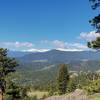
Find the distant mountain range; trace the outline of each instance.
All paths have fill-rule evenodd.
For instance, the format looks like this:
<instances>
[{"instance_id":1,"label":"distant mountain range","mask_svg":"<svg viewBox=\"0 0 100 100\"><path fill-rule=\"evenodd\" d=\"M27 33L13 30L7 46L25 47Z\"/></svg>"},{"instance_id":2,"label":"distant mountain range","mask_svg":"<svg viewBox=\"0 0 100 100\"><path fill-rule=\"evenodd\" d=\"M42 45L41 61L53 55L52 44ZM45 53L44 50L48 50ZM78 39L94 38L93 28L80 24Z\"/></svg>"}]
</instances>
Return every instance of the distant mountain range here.
<instances>
[{"instance_id":1,"label":"distant mountain range","mask_svg":"<svg viewBox=\"0 0 100 100\"><path fill-rule=\"evenodd\" d=\"M25 61L41 60L47 60L49 61L54 60L52 61L56 60L58 61L71 60L86 60L84 59L91 60L95 60L100 59L100 51L65 51L55 50L56 49L44 52L28 52L14 51L10 51L9 50L8 55L12 57L16 57L24 60Z\"/></svg>"},{"instance_id":2,"label":"distant mountain range","mask_svg":"<svg viewBox=\"0 0 100 100\"><path fill-rule=\"evenodd\" d=\"M27 54L30 54L30 52L26 52L18 51L8 51L8 56L13 57L22 57Z\"/></svg>"},{"instance_id":3,"label":"distant mountain range","mask_svg":"<svg viewBox=\"0 0 100 100\"><path fill-rule=\"evenodd\" d=\"M53 50L49 50L51 51L43 52L25 52L13 51L9 51L9 56L14 57L20 58L20 59L25 61L26 62L30 62L36 60L42 61L40 60L44 61L43 60L45 61L54 62L56 62L54 61L61 62L73 60L95 60L100 59L100 51L72 51L74 52L70 51L65 51Z\"/></svg>"},{"instance_id":4,"label":"distant mountain range","mask_svg":"<svg viewBox=\"0 0 100 100\"><path fill-rule=\"evenodd\" d=\"M53 50L49 50L51 51L41 52L27 52L13 51L9 51L8 54L10 57L14 57L18 59L20 62L27 63L47 63L52 64L67 63L73 61L85 61L96 60L100 60L100 51L72 51L74 52L70 51L65 51Z\"/></svg>"},{"instance_id":5,"label":"distant mountain range","mask_svg":"<svg viewBox=\"0 0 100 100\"><path fill-rule=\"evenodd\" d=\"M58 64L64 63L69 65L68 69L71 71L86 71L90 70L92 71L96 71L100 69L100 52L98 51L73 51L75 52L69 51L65 51L53 50L49 50L51 51L43 52L19 52L13 51L13 52L11 51L8 53L10 57L14 57L19 61L20 65L17 69L18 73L22 75L22 76L21 80L27 82L33 82L34 79L34 82L40 81L44 80L44 79L48 81L49 80L50 80L54 77L56 76L58 69L59 69Z\"/></svg>"}]
</instances>

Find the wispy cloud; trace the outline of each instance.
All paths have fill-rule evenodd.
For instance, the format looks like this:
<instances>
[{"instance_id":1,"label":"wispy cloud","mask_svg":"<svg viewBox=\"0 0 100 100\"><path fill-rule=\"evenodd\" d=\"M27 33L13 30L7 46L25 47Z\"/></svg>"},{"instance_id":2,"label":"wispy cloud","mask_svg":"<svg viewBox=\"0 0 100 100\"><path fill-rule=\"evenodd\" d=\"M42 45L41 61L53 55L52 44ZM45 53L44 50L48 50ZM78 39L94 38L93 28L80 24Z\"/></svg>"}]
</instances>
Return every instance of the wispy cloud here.
<instances>
[{"instance_id":1,"label":"wispy cloud","mask_svg":"<svg viewBox=\"0 0 100 100\"><path fill-rule=\"evenodd\" d=\"M56 46L54 47L57 48L62 48L62 49L66 48L66 43L62 41L58 40L53 40L55 41L51 41L52 45Z\"/></svg>"},{"instance_id":2,"label":"wispy cloud","mask_svg":"<svg viewBox=\"0 0 100 100\"><path fill-rule=\"evenodd\" d=\"M70 43L58 40L48 41L49 40L44 40L44 43L42 40L42 43L47 44L49 45L47 46L51 45L54 49L56 49L64 51L81 51L89 49L88 48L85 44L77 43Z\"/></svg>"},{"instance_id":3,"label":"wispy cloud","mask_svg":"<svg viewBox=\"0 0 100 100\"><path fill-rule=\"evenodd\" d=\"M90 41L95 39L97 39L95 38L99 36L100 38L100 33L96 33L95 31L90 31L92 32L83 32L79 34L81 35L77 38L82 39L88 41Z\"/></svg>"},{"instance_id":4,"label":"wispy cloud","mask_svg":"<svg viewBox=\"0 0 100 100\"><path fill-rule=\"evenodd\" d=\"M17 42L0 42L0 47L11 49L16 50L14 49L19 50L22 48L22 49L25 48L30 48L34 46L34 44L30 42L21 42L15 41Z\"/></svg>"},{"instance_id":5,"label":"wispy cloud","mask_svg":"<svg viewBox=\"0 0 100 100\"><path fill-rule=\"evenodd\" d=\"M55 49L65 51L78 51L91 50L86 46L88 45L80 42L84 40L87 41L85 42L93 40L97 37L100 36L100 35L99 33L95 33L95 31L90 31L92 32L84 32L80 33L79 38L78 36L79 42L71 42L71 43L66 41L56 40L58 39L54 40L45 40L39 41L39 42L35 44L31 42L26 42L28 41L24 42L18 42L20 41L12 42L0 42L0 47L7 48L11 50L18 50L22 51L35 52L43 52L47 51L51 49Z\"/></svg>"},{"instance_id":6,"label":"wispy cloud","mask_svg":"<svg viewBox=\"0 0 100 100\"><path fill-rule=\"evenodd\" d=\"M3 45L7 46L20 47L24 46L25 47L32 47L34 45L30 42L20 42L16 41L18 42L2 42Z\"/></svg>"}]
</instances>

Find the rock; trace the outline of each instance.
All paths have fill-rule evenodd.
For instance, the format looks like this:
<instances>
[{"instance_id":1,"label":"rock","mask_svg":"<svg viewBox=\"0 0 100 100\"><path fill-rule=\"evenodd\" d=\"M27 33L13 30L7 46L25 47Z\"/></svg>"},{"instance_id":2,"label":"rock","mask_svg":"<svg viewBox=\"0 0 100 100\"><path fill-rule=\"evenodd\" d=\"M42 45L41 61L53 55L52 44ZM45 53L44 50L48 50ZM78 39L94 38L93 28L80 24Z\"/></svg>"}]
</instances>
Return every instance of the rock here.
<instances>
[{"instance_id":1,"label":"rock","mask_svg":"<svg viewBox=\"0 0 100 100\"><path fill-rule=\"evenodd\" d=\"M67 95L57 96L53 96L46 99L44 100L88 100L88 98L85 91L78 89L73 92Z\"/></svg>"},{"instance_id":2,"label":"rock","mask_svg":"<svg viewBox=\"0 0 100 100\"><path fill-rule=\"evenodd\" d=\"M79 95L86 95L86 92L83 90L77 89L71 94L76 95L78 96Z\"/></svg>"}]
</instances>

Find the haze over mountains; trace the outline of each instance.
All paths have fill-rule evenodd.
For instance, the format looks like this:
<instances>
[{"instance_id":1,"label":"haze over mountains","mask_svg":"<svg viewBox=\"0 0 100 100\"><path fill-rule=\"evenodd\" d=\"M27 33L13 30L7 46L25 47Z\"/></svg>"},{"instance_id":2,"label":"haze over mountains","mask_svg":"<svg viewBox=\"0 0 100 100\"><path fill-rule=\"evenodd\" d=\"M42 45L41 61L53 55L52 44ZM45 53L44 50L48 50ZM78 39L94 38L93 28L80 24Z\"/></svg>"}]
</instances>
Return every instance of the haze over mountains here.
<instances>
[{"instance_id":1,"label":"haze over mountains","mask_svg":"<svg viewBox=\"0 0 100 100\"><path fill-rule=\"evenodd\" d=\"M98 51L67 51L51 50L50 51L44 52L23 52L15 51L11 51L7 54L9 54L9 56L14 57L17 59L20 64L19 65L17 68L17 72L18 72L20 76L21 74L21 78L20 82L28 83L32 83L31 82L38 84L36 83L45 79L45 81L53 80L56 75L58 71L59 67L58 65L62 63L68 64L69 66L68 70L69 69L71 71L75 71L77 72L82 71L86 71L90 70L92 71L96 71L100 69L100 52Z\"/></svg>"},{"instance_id":2,"label":"haze over mountains","mask_svg":"<svg viewBox=\"0 0 100 100\"><path fill-rule=\"evenodd\" d=\"M44 52L27 52L13 51L9 51L8 55L12 57L16 57L21 59L22 60L26 62L30 62L34 60L39 60L42 61L40 60L48 61L52 61L50 62L57 61L61 61L59 62L63 61L78 60L96 60L100 59L100 52L98 51L72 51L74 52L70 51L65 51L55 50L56 49Z\"/></svg>"},{"instance_id":3,"label":"haze over mountains","mask_svg":"<svg viewBox=\"0 0 100 100\"><path fill-rule=\"evenodd\" d=\"M69 64L70 66L70 68L68 69L73 70L77 70L75 71L79 70L77 71L82 70L96 70L100 69L100 52L98 51L72 51L74 52L70 51L63 51L55 50L56 49L44 52L24 52L12 51L14 52L10 51L9 54L9 56L15 57L19 62L20 63L20 67L23 69L24 68L29 68L27 69L32 68L34 70L41 70L43 67L43 69L45 68L46 69L50 67L51 65L55 65L55 66L59 64L66 63L64 64Z\"/></svg>"}]
</instances>

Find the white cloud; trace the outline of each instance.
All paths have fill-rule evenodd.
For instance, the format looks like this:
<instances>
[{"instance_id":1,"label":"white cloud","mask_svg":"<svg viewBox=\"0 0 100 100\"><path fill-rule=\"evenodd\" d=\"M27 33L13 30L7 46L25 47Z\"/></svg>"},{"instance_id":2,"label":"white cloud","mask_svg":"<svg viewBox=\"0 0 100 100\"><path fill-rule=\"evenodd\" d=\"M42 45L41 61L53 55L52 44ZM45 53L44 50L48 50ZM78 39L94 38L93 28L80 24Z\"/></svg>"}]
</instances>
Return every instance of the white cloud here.
<instances>
[{"instance_id":1,"label":"white cloud","mask_svg":"<svg viewBox=\"0 0 100 100\"><path fill-rule=\"evenodd\" d=\"M30 48L34 46L34 44L30 42L21 42L15 41L17 42L0 42L0 47L6 48L14 50L19 50L25 48Z\"/></svg>"},{"instance_id":2,"label":"white cloud","mask_svg":"<svg viewBox=\"0 0 100 100\"><path fill-rule=\"evenodd\" d=\"M80 51L85 50L89 48L85 45L80 43L66 43L66 48L69 49L73 50L71 49L76 50Z\"/></svg>"},{"instance_id":3,"label":"white cloud","mask_svg":"<svg viewBox=\"0 0 100 100\"><path fill-rule=\"evenodd\" d=\"M45 43L48 44L49 47L49 44L52 48L63 51L80 51L87 50L89 48L85 45L80 43L70 43L58 40L48 41L49 40L44 40L44 42L42 40L42 43L46 44ZM45 42L45 41L46 41L47 42Z\"/></svg>"},{"instance_id":4,"label":"white cloud","mask_svg":"<svg viewBox=\"0 0 100 100\"><path fill-rule=\"evenodd\" d=\"M15 41L17 42L3 42L2 44L6 46L10 46L19 47L25 46L26 47L32 47L34 45L30 42L21 42Z\"/></svg>"},{"instance_id":5,"label":"white cloud","mask_svg":"<svg viewBox=\"0 0 100 100\"><path fill-rule=\"evenodd\" d=\"M64 49L58 48L55 50L66 51L83 51L85 50L79 49Z\"/></svg>"},{"instance_id":6,"label":"white cloud","mask_svg":"<svg viewBox=\"0 0 100 100\"><path fill-rule=\"evenodd\" d=\"M100 33L96 33L95 31L92 31L88 33L84 32L80 33L80 36L77 38L82 39L88 41L95 40L97 36L98 38L100 35Z\"/></svg>"},{"instance_id":7,"label":"white cloud","mask_svg":"<svg viewBox=\"0 0 100 100\"><path fill-rule=\"evenodd\" d=\"M55 40L51 42L56 48L62 48L62 49L66 48L66 46L65 42L57 40Z\"/></svg>"},{"instance_id":8,"label":"white cloud","mask_svg":"<svg viewBox=\"0 0 100 100\"><path fill-rule=\"evenodd\" d=\"M31 49L23 50L21 51L28 52L45 52L50 50L48 49L37 49L33 48Z\"/></svg>"},{"instance_id":9,"label":"white cloud","mask_svg":"<svg viewBox=\"0 0 100 100\"><path fill-rule=\"evenodd\" d=\"M17 42L19 41L13 42L0 42L0 47L6 48L10 50L24 51L31 52L43 52L47 51L51 49L55 49L63 51L81 51L88 50L88 48L85 44L77 43L70 43L65 41L57 40L50 41L48 40L42 40L44 41L40 41L39 46L43 47L39 49L38 49L34 46L37 45L38 47L38 44L36 44L34 45L33 43L29 42ZM48 49L45 49L46 48Z\"/></svg>"}]
</instances>

